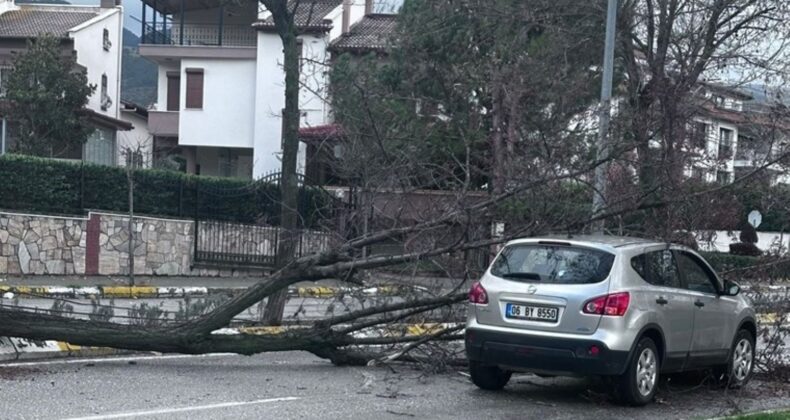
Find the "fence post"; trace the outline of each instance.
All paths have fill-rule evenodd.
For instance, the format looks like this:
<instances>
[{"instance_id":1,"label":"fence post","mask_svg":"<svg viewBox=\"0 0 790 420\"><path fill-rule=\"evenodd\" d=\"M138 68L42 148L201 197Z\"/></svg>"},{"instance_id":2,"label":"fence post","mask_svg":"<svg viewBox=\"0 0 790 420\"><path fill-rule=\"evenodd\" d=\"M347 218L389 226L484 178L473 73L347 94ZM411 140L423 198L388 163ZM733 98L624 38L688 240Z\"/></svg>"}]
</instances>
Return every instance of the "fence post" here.
<instances>
[{"instance_id":1,"label":"fence post","mask_svg":"<svg viewBox=\"0 0 790 420\"><path fill-rule=\"evenodd\" d=\"M178 202L178 215L179 217L183 217L183 186L184 188L183 182L184 184L183 178L179 178Z\"/></svg>"},{"instance_id":2,"label":"fence post","mask_svg":"<svg viewBox=\"0 0 790 420\"><path fill-rule=\"evenodd\" d=\"M80 213L84 213L84 162L81 162L80 167L80 171L79 194L79 209Z\"/></svg>"},{"instance_id":3,"label":"fence post","mask_svg":"<svg viewBox=\"0 0 790 420\"><path fill-rule=\"evenodd\" d=\"M197 181L194 181L194 196L195 200L194 207L194 252L193 261L199 261L198 254L199 228L199 201L200 197L199 192L199 185Z\"/></svg>"}]
</instances>

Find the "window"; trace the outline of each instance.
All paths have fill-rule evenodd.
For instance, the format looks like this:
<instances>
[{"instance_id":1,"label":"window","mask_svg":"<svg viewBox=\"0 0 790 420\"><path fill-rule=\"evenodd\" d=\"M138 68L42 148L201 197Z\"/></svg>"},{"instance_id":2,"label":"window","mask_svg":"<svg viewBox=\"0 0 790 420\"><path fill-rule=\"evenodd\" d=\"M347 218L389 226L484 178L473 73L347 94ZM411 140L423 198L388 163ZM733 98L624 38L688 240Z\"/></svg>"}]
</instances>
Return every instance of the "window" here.
<instances>
[{"instance_id":1,"label":"window","mask_svg":"<svg viewBox=\"0 0 790 420\"><path fill-rule=\"evenodd\" d=\"M706 180L706 170L702 168L698 167L692 167L691 172L691 176L692 178L697 180L704 181Z\"/></svg>"},{"instance_id":2,"label":"window","mask_svg":"<svg viewBox=\"0 0 790 420\"><path fill-rule=\"evenodd\" d=\"M662 250L647 253L631 258L631 265L636 272L647 282L653 285L659 286L679 288L681 286L677 266L672 251L668 250Z\"/></svg>"},{"instance_id":3,"label":"window","mask_svg":"<svg viewBox=\"0 0 790 420\"><path fill-rule=\"evenodd\" d=\"M186 71L187 80L186 87L186 109L203 109L203 100L204 76L203 69L199 69L187 68Z\"/></svg>"},{"instance_id":4,"label":"window","mask_svg":"<svg viewBox=\"0 0 790 420\"><path fill-rule=\"evenodd\" d=\"M112 102L108 95L108 79L106 75L107 74L103 74L101 78L101 86L100 101L101 109L106 111L111 106Z\"/></svg>"},{"instance_id":5,"label":"window","mask_svg":"<svg viewBox=\"0 0 790 420\"><path fill-rule=\"evenodd\" d=\"M730 158L732 156L733 136L733 131L729 129L722 128L720 129L719 148L719 158L722 159Z\"/></svg>"},{"instance_id":6,"label":"window","mask_svg":"<svg viewBox=\"0 0 790 420\"><path fill-rule=\"evenodd\" d=\"M720 171L717 171L717 174L716 179L717 183L724 185L730 183L730 173L726 171Z\"/></svg>"},{"instance_id":7,"label":"window","mask_svg":"<svg viewBox=\"0 0 790 420\"><path fill-rule=\"evenodd\" d=\"M694 122L691 129L690 138L690 143L691 147L695 148L706 149L707 143L707 136L708 124L701 122Z\"/></svg>"},{"instance_id":8,"label":"window","mask_svg":"<svg viewBox=\"0 0 790 420\"><path fill-rule=\"evenodd\" d=\"M597 283L604 280L609 274L614 260L614 255L602 251L584 248L561 245L525 244L505 247L490 270L493 275L511 280L539 281L543 283L562 284L584 284Z\"/></svg>"},{"instance_id":9,"label":"window","mask_svg":"<svg viewBox=\"0 0 790 420\"><path fill-rule=\"evenodd\" d=\"M297 48L298 66L300 75L302 73L303 61L302 56L303 58L303 42L300 38L297 41Z\"/></svg>"},{"instance_id":10,"label":"window","mask_svg":"<svg viewBox=\"0 0 790 420\"><path fill-rule=\"evenodd\" d=\"M138 168L143 168L143 156L142 151L136 150L126 150L124 154L125 156L125 164L127 167Z\"/></svg>"},{"instance_id":11,"label":"window","mask_svg":"<svg viewBox=\"0 0 790 420\"><path fill-rule=\"evenodd\" d=\"M5 97L7 89L7 79L10 74L12 68L8 67L0 67L0 97Z\"/></svg>"},{"instance_id":12,"label":"window","mask_svg":"<svg viewBox=\"0 0 790 420\"><path fill-rule=\"evenodd\" d=\"M678 253L678 263L681 271L686 283L686 287L690 290L704 293L717 294L715 275L714 277L707 267L704 267L701 262L695 257L685 252Z\"/></svg>"},{"instance_id":13,"label":"window","mask_svg":"<svg viewBox=\"0 0 790 420\"><path fill-rule=\"evenodd\" d=\"M112 45L111 40L110 42L109 30L105 28L104 30L103 28L103 48L105 51L109 51Z\"/></svg>"},{"instance_id":14,"label":"window","mask_svg":"<svg viewBox=\"0 0 790 420\"><path fill-rule=\"evenodd\" d=\"M110 129L98 128L89 136L84 146L84 150L83 161L103 165L112 166L116 164L115 143L115 131Z\"/></svg>"},{"instance_id":15,"label":"window","mask_svg":"<svg viewBox=\"0 0 790 420\"><path fill-rule=\"evenodd\" d=\"M715 106L720 107L724 107L726 99L723 96L719 95L712 95L712 100Z\"/></svg>"},{"instance_id":16,"label":"window","mask_svg":"<svg viewBox=\"0 0 790 420\"><path fill-rule=\"evenodd\" d=\"M179 111L180 104L180 73L176 72L166 72L167 80L167 111Z\"/></svg>"}]
</instances>

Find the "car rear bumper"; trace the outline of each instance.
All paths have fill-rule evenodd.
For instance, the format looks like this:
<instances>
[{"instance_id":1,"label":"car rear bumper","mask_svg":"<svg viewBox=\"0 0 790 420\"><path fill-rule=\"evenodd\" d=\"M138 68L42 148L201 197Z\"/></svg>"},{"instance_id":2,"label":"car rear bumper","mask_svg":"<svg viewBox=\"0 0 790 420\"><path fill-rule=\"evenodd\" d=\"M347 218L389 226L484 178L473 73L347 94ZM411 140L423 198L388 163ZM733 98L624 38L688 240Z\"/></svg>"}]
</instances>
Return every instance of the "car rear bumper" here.
<instances>
[{"instance_id":1,"label":"car rear bumper","mask_svg":"<svg viewBox=\"0 0 790 420\"><path fill-rule=\"evenodd\" d=\"M508 333L467 328L465 335L467 359L489 365L495 365L511 370L562 375L618 375L625 371L629 357L629 351L610 350L603 342L586 338L574 339L539 336L517 333ZM593 346L598 348L597 354L592 350Z\"/></svg>"}]
</instances>

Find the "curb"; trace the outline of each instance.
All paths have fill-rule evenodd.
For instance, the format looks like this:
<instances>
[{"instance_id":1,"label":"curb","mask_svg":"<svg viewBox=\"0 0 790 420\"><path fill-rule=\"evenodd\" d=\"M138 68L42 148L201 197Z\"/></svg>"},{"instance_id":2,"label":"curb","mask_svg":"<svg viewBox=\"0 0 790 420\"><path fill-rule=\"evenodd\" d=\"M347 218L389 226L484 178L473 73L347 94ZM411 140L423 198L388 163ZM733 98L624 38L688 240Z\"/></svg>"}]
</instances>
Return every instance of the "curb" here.
<instances>
[{"instance_id":1,"label":"curb","mask_svg":"<svg viewBox=\"0 0 790 420\"><path fill-rule=\"evenodd\" d=\"M39 286L35 287L25 286L0 285L0 296L7 299L22 298L53 297L88 297L111 298L178 298L192 296L201 296L226 293L231 294L246 289L242 288L175 287L133 286L66 287L60 286ZM413 286L395 285L364 288L330 287L321 286L288 288L288 296L306 298L333 298L345 296L400 296L412 293L424 293L429 289L419 286Z\"/></svg>"},{"instance_id":2,"label":"curb","mask_svg":"<svg viewBox=\"0 0 790 420\"><path fill-rule=\"evenodd\" d=\"M709 418L708 420L733 420L738 419L743 417L748 418L752 416L762 415L783 414L790 412L790 406L784 408L772 409L752 412L748 412L734 415L730 416L718 417Z\"/></svg>"},{"instance_id":3,"label":"curb","mask_svg":"<svg viewBox=\"0 0 790 420\"><path fill-rule=\"evenodd\" d=\"M124 350L108 348L75 346L64 342L47 340L48 341L40 341L9 337L0 337L0 362L46 359L64 358L69 357L90 357L126 354L133 353L128 350Z\"/></svg>"}]
</instances>

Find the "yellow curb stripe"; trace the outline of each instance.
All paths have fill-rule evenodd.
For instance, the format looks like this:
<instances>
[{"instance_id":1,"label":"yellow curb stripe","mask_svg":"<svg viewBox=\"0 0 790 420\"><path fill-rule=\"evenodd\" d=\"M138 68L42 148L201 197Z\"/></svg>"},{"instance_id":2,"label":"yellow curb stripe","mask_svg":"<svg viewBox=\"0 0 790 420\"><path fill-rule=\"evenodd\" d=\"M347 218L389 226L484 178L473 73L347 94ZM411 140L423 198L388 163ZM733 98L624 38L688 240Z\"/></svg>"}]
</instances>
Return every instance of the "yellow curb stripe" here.
<instances>
[{"instance_id":1,"label":"yellow curb stripe","mask_svg":"<svg viewBox=\"0 0 790 420\"><path fill-rule=\"evenodd\" d=\"M340 289L335 288L320 286L315 287L301 287L297 288L297 295L300 297L329 297L337 295Z\"/></svg>"},{"instance_id":2,"label":"yellow curb stripe","mask_svg":"<svg viewBox=\"0 0 790 420\"><path fill-rule=\"evenodd\" d=\"M72 345L66 342L62 342L58 341L57 344L58 348L62 351L68 351L68 352L81 350L82 346Z\"/></svg>"},{"instance_id":3,"label":"yellow curb stripe","mask_svg":"<svg viewBox=\"0 0 790 420\"><path fill-rule=\"evenodd\" d=\"M407 326L407 335L412 336L416 336L429 335L434 334L446 328L441 324L429 324L415 324Z\"/></svg>"},{"instance_id":4,"label":"yellow curb stripe","mask_svg":"<svg viewBox=\"0 0 790 420\"><path fill-rule=\"evenodd\" d=\"M105 286L100 288L103 295L111 297L146 297L157 296L158 292L158 288L154 287L136 286L132 287L124 286Z\"/></svg>"}]
</instances>

